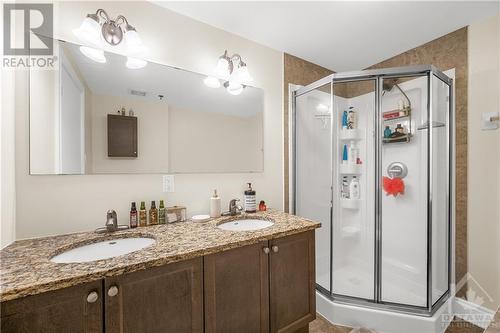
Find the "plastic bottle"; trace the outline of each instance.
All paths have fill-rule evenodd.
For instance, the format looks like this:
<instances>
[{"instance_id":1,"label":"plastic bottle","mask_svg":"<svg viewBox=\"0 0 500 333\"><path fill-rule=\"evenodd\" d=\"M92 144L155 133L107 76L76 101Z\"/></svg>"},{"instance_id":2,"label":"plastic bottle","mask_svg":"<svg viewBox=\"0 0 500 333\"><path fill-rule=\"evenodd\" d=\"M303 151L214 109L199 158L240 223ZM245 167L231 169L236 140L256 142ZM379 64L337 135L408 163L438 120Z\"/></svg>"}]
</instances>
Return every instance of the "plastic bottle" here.
<instances>
[{"instance_id":1,"label":"plastic bottle","mask_svg":"<svg viewBox=\"0 0 500 333\"><path fill-rule=\"evenodd\" d=\"M160 202L158 212L158 223L161 224L166 224L166 209L164 204L164 200L160 200Z\"/></svg>"},{"instance_id":2,"label":"plastic bottle","mask_svg":"<svg viewBox=\"0 0 500 333\"><path fill-rule=\"evenodd\" d=\"M348 151L347 146L345 143L343 147L342 162L343 164L347 164L348 160Z\"/></svg>"},{"instance_id":3,"label":"plastic bottle","mask_svg":"<svg viewBox=\"0 0 500 333\"><path fill-rule=\"evenodd\" d=\"M252 189L251 184L252 183L248 183L247 182L248 186L247 190L245 190L244 195L244 200L245 212L248 213L255 213L256 211L256 192Z\"/></svg>"},{"instance_id":4,"label":"plastic bottle","mask_svg":"<svg viewBox=\"0 0 500 333\"><path fill-rule=\"evenodd\" d=\"M347 119L347 129L356 129L357 127L357 116L356 112L353 107L349 107L349 109Z\"/></svg>"},{"instance_id":5,"label":"plastic bottle","mask_svg":"<svg viewBox=\"0 0 500 333\"><path fill-rule=\"evenodd\" d=\"M221 216L221 198L218 196L217 191L215 188L213 196L210 199L210 217L212 218L216 218Z\"/></svg>"},{"instance_id":6,"label":"plastic bottle","mask_svg":"<svg viewBox=\"0 0 500 333\"><path fill-rule=\"evenodd\" d=\"M358 156L358 151L357 149L354 141L351 141L349 146L348 155L348 164L353 165L357 164Z\"/></svg>"},{"instance_id":7,"label":"plastic bottle","mask_svg":"<svg viewBox=\"0 0 500 333\"><path fill-rule=\"evenodd\" d=\"M139 226L143 227L147 226L147 213L144 200L143 202L142 200L141 203L139 213Z\"/></svg>"},{"instance_id":8,"label":"plastic bottle","mask_svg":"<svg viewBox=\"0 0 500 333\"><path fill-rule=\"evenodd\" d=\"M149 212L149 225L154 225L158 224L158 211L156 207L155 201L153 201L152 200L151 205Z\"/></svg>"},{"instance_id":9,"label":"plastic bottle","mask_svg":"<svg viewBox=\"0 0 500 333\"><path fill-rule=\"evenodd\" d=\"M360 185L358 180L355 175L353 178L350 183L349 188L349 195L350 199L360 199Z\"/></svg>"},{"instance_id":10,"label":"plastic bottle","mask_svg":"<svg viewBox=\"0 0 500 333\"><path fill-rule=\"evenodd\" d=\"M132 202L131 204L130 217L130 228L136 228L138 225L138 215L135 202Z\"/></svg>"}]
</instances>

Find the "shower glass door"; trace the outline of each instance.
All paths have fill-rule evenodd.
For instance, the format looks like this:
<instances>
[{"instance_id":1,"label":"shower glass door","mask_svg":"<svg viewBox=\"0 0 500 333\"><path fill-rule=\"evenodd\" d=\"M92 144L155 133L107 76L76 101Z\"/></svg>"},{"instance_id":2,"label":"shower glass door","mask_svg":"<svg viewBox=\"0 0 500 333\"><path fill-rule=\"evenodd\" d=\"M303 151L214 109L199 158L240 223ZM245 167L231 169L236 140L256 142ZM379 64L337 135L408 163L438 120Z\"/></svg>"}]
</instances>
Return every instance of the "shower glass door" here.
<instances>
[{"instance_id":1,"label":"shower glass door","mask_svg":"<svg viewBox=\"0 0 500 333\"><path fill-rule=\"evenodd\" d=\"M376 79L333 83L333 104L334 124L333 143L334 147L333 178L332 259L332 295L337 296L344 296L373 301L375 296L375 279L374 268L375 246L375 229L374 186L375 182L374 145L374 118L376 103Z\"/></svg>"},{"instance_id":2,"label":"shower glass door","mask_svg":"<svg viewBox=\"0 0 500 333\"><path fill-rule=\"evenodd\" d=\"M294 158L295 162L294 169L295 176L294 189L294 202L295 214L307 218L321 222L322 227L316 230L316 284L325 292L330 293L331 287L331 265L330 261L331 243L331 216L332 156L332 120L331 97L331 83L322 86L297 96L295 100L295 111L293 127L295 142L291 144L295 145Z\"/></svg>"},{"instance_id":3,"label":"shower glass door","mask_svg":"<svg viewBox=\"0 0 500 333\"><path fill-rule=\"evenodd\" d=\"M428 122L428 75L423 76L382 78L381 111L380 112L382 137L381 158L381 215L380 228L382 241L380 245L380 278L381 282L380 301L387 303L393 303L421 307L427 307L428 225L428 138L425 126ZM401 166L406 170L401 172Z\"/></svg>"}]
</instances>

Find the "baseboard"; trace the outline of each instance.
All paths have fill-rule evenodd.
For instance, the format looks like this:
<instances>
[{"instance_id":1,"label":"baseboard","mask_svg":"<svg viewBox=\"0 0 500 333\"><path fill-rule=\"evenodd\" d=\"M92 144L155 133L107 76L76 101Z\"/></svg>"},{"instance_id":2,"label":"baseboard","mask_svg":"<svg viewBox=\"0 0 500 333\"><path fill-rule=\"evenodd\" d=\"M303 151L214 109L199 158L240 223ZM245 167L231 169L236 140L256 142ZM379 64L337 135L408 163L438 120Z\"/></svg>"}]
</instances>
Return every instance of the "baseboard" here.
<instances>
[{"instance_id":1,"label":"baseboard","mask_svg":"<svg viewBox=\"0 0 500 333\"><path fill-rule=\"evenodd\" d=\"M471 323L475 325L484 329L488 328L494 317L495 312L489 309L477 304L468 301L464 299L455 297L453 304L454 315L459 318L463 320Z\"/></svg>"}]
</instances>

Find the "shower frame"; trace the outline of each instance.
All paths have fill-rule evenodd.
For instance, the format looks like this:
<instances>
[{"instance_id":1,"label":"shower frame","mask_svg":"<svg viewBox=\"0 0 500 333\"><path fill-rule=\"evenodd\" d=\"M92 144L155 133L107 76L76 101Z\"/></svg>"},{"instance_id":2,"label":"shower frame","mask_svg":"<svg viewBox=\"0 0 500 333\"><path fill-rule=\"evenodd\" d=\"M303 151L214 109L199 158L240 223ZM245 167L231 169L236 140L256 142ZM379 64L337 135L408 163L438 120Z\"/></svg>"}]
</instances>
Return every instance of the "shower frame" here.
<instances>
[{"instance_id":1,"label":"shower frame","mask_svg":"<svg viewBox=\"0 0 500 333\"><path fill-rule=\"evenodd\" d=\"M346 83L372 80L375 84L374 131L375 145L375 219L374 252L374 299L335 294L316 283L317 291L332 301L342 304L366 307L376 309L430 317L445 303L454 292L453 263L454 256L453 252L454 200L454 135L455 131L454 112L454 80L449 77L432 65L417 65L402 67L335 73L297 89L290 87L289 130L290 136L289 157L289 179L291 184L289 193L290 211L295 215L296 196L296 98L326 85L330 84L332 139L334 135L333 126L334 84L339 83ZM426 306L419 306L381 301L381 292L382 282L381 278L382 216L382 188L380 179L382 174L382 148L383 120L381 115L382 105L382 84L384 79L410 77L427 77L427 118L429 129L433 127L432 123L433 115L433 75L447 85L449 97L446 118L448 129L446 136L447 167L448 171L446 200L447 204L446 216L447 220L448 251L447 255L448 267L448 288L433 304L432 300L432 223L433 137L432 130L427 130L427 265ZM330 216L330 233L333 233L334 192L332 187L331 195ZM330 290L332 287L333 279L332 266L333 238L330 234ZM332 175L335 161L335 157L332 153Z\"/></svg>"}]
</instances>

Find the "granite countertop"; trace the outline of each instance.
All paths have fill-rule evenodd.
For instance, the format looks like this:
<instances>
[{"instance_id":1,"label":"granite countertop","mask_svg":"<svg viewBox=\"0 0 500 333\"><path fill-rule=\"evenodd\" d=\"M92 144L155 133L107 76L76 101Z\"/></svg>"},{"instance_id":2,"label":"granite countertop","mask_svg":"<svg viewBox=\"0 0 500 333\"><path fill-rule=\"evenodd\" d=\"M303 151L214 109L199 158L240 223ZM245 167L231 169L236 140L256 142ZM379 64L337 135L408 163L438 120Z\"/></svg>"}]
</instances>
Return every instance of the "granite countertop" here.
<instances>
[{"instance_id":1,"label":"granite countertop","mask_svg":"<svg viewBox=\"0 0 500 333\"><path fill-rule=\"evenodd\" d=\"M223 217L202 223L189 221L118 231L111 234L98 234L94 232L86 232L17 241L0 251L0 300L5 301L80 284L108 277L193 258L271 239L315 229L321 227L320 223L277 211L269 211L253 214L243 214L235 218L250 217L268 219L275 222L271 227L255 231L228 231L219 229L215 226L234 217ZM156 240L154 244L141 250L113 258L83 263L60 264L51 262L50 258L66 250L79 246L114 238L125 238L138 236L152 237Z\"/></svg>"}]
</instances>

